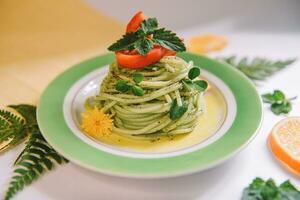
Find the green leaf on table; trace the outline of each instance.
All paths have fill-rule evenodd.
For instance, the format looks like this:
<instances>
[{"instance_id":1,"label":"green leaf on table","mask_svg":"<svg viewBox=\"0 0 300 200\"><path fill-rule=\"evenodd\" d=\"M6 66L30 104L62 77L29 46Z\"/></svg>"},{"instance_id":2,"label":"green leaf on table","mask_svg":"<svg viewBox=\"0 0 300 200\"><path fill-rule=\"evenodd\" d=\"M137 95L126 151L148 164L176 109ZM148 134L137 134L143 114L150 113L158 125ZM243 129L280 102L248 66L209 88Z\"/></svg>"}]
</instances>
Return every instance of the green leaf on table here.
<instances>
[{"instance_id":1,"label":"green leaf on table","mask_svg":"<svg viewBox=\"0 0 300 200\"><path fill-rule=\"evenodd\" d=\"M274 103L271 105L271 109L273 113L277 115L284 114L288 114L292 109L292 107L291 102L287 101L285 102L280 104Z\"/></svg>"},{"instance_id":2,"label":"green leaf on table","mask_svg":"<svg viewBox=\"0 0 300 200\"><path fill-rule=\"evenodd\" d=\"M274 61L269 59L257 57L250 59L246 57L239 59L235 56L231 56L229 57L217 58L220 60L238 69L251 79L253 80L257 80L262 81L290 65L296 61L296 59L276 60Z\"/></svg>"},{"instance_id":3,"label":"green leaf on table","mask_svg":"<svg viewBox=\"0 0 300 200\"><path fill-rule=\"evenodd\" d=\"M39 178L42 175L46 172L53 169L57 165L69 162L54 150L46 141L41 134L37 128L31 134L26 144L25 148L19 156L15 162L14 166L15 168L13 177L12 177L4 199L7 200L11 199L16 193L22 190L25 186L29 185Z\"/></svg>"},{"instance_id":4,"label":"green leaf on table","mask_svg":"<svg viewBox=\"0 0 300 200\"><path fill-rule=\"evenodd\" d=\"M243 191L241 200L295 200L300 199L300 192L288 181L286 181L279 186L277 186L273 180L268 178L267 182L260 178L255 178L251 184L246 188Z\"/></svg>"},{"instance_id":5,"label":"green leaf on table","mask_svg":"<svg viewBox=\"0 0 300 200\"><path fill-rule=\"evenodd\" d=\"M20 104L16 105L11 105L7 106L17 111L25 120L27 125L28 124L33 125L37 125L36 112L36 106L25 104Z\"/></svg>"},{"instance_id":6,"label":"green leaf on table","mask_svg":"<svg viewBox=\"0 0 300 200\"><path fill-rule=\"evenodd\" d=\"M279 189L281 193L282 199L287 200L296 200L300 199L300 192L291 184L289 180L288 180L284 182L279 186Z\"/></svg>"},{"instance_id":7,"label":"green leaf on table","mask_svg":"<svg viewBox=\"0 0 300 200\"><path fill-rule=\"evenodd\" d=\"M265 103L269 103L274 104L272 103L281 104L284 102L285 98L285 96L283 92L279 90L274 90L273 94L271 93L269 93L262 95L263 100Z\"/></svg>"},{"instance_id":8,"label":"green leaf on table","mask_svg":"<svg viewBox=\"0 0 300 200\"><path fill-rule=\"evenodd\" d=\"M25 119L21 116L7 110L1 109L0 110L0 152L2 152L5 150L7 150L23 141L27 136L28 135L28 131L26 127L26 123Z\"/></svg>"},{"instance_id":9,"label":"green leaf on table","mask_svg":"<svg viewBox=\"0 0 300 200\"><path fill-rule=\"evenodd\" d=\"M263 94L262 97L264 103L271 103L269 104L275 103L275 98L274 100L273 94L269 93L265 94Z\"/></svg>"},{"instance_id":10,"label":"green leaf on table","mask_svg":"<svg viewBox=\"0 0 300 200\"><path fill-rule=\"evenodd\" d=\"M177 103L178 102L174 99L172 102L170 109L170 119L175 120L180 118L187 110L187 107L184 103L182 106L178 106Z\"/></svg>"},{"instance_id":11,"label":"green leaf on table","mask_svg":"<svg viewBox=\"0 0 300 200\"><path fill-rule=\"evenodd\" d=\"M46 141L41 134L38 127L36 117L36 107L31 105L22 104L18 105L9 105L8 107L12 109L12 111L8 110L0 110L0 138L4 141L9 140L9 146L18 143L24 139L29 138L24 149L14 162L14 173L4 198L6 200L11 199L15 194L23 189L27 185L38 179L43 173L52 169L55 165L64 163L68 161L56 152Z\"/></svg>"},{"instance_id":12,"label":"green leaf on table","mask_svg":"<svg viewBox=\"0 0 300 200\"><path fill-rule=\"evenodd\" d=\"M267 103L271 104L271 110L274 114L278 115L283 114L288 114L292 109L291 99L287 99L285 95L282 91L278 90L274 90L274 92L272 93L267 93L262 95L262 98L265 103Z\"/></svg>"}]
</instances>

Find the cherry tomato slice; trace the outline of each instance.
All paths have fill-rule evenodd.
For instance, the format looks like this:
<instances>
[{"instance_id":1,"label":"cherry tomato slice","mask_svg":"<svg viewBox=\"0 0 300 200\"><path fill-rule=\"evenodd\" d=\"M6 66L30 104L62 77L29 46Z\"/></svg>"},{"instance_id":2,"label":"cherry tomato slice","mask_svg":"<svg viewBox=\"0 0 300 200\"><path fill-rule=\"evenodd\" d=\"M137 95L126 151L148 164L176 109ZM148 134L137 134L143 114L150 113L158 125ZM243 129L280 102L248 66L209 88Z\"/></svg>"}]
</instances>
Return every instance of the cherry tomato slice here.
<instances>
[{"instance_id":1,"label":"cherry tomato slice","mask_svg":"<svg viewBox=\"0 0 300 200\"><path fill-rule=\"evenodd\" d=\"M140 25L145 19L145 17L142 11L140 11L136 13L133 17L128 24L126 29L126 33L130 32L134 32L137 31Z\"/></svg>"},{"instance_id":2,"label":"cherry tomato slice","mask_svg":"<svg viewBox=\"0 0 300 200\"><path fill-rule=\"evenodd\" d=\"M176 54L176 52L168 49L164 48L164 56L175 56Z\"/></svg>"},{"instance_id":3,"label":"cherry tomato slice","mask_svg":"<svg viewBox=\"0 0 300 200\"><path fill-rule=\"evenodd\" d=\"M165 50L161 47L154 47L148 54L144 56L137 53L138 54L133 54L122 51L116 52L116 57L117 61L123 68L136 69L140 69L150 65L157 62L164 56Z\"/></svg>"}]
</instances>

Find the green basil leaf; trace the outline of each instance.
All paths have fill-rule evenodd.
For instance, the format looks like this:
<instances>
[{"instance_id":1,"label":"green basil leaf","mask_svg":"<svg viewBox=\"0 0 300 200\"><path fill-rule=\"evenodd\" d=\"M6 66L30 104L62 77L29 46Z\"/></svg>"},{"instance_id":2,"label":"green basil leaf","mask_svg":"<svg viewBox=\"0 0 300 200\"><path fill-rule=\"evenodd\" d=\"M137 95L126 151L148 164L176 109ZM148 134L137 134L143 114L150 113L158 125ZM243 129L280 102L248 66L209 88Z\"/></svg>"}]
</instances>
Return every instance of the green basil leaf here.
<instances>
[{"instance_id":1,"label":"green basil leaf","mask_svg":"<svg viewBox=\"0 0 300 200\"><path fill-rule=\"evenodd\" d=\"M177 101L174 99L171 105L170 112L170 119L175 120L180 118L187 110L187 106L184 104L183 106L179 106L177 105Z\"/></svg>"},{"instance_id":2,"label":"green basil leaf","mask_svg":"<svg viewBox=\"0 0 300 200\"><path fill-rule=\"evenodd\" d=\"M136 72L133 74L133 78L134 82L138 84L143 81L144 77L142 73L138 72Z\"/></svg>"},{"instance_id":3,"label":"green basil leaf","mask_svg":"<svg viewBox=\"0 0 300 200\"><path fill-rule=\"evenodd\" d=\"M190 80L192 80L196 78L200 75L200 68L198 67L194 67L190 69L188 73L188 76Z\"/></svg>"},{"instance_id":4,"label":"green basil leaf","mask_svg":"<svg viewBox=\"0 0 300 200\"><path fill-rule=\"evenodd\" d=\"M137 96L143 96L145 92L141 87L135 85L131 87L133 94Z\"/></svg>"},{"instance_id":5,"label":"green basil leaf","mask_svg":"<svg viewBox=\"0 0 300 200\"><path fill-rule=\"evenodd\" d=\"M197 80L193 82L194 88L200 91L201 92L206 90L208 86L208 83L206 81L202 80Z\"/></svg>"},{"instance_id":6,"label":"green basil leaf","mask_svg":"<svg viewBox=\"0 0 300 200\"><path fill-rule=\"evenodd\" d=\"M118 80L116 86L116 90L120 91L121 92L126 92L130 89L130 85L129 85L123 80Z\"/></svg>"}]
</instances>

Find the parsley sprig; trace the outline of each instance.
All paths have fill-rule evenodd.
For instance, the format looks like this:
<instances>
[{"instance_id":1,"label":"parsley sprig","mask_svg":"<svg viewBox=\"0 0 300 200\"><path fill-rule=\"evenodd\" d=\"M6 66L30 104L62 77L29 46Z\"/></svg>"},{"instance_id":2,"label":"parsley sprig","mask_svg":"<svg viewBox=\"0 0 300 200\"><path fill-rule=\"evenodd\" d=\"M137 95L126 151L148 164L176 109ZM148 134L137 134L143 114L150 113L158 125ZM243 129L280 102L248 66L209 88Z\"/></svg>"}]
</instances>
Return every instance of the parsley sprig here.
<instances>
[{"instance_id":1,"label":"parsley sprig","mask_svg":"<svg viewBox=\"0 0 300 200\"><path fill-rule=\"evenodd\" d=\"M278 186L275 183L272 179L268 179L267 182L260 178L255 178L251 184L246 188L244 189L241 200L296 200L300 199L300 193L288 180L284 182Z\"/></svg>"},{"instance_id":2,"label":"parsley sprig","mask_svg":"<svg viewBox=\"0 0 300 200\"><path fill-rule=\"evenodd\" d=\"M282 91L278 90L274 90L274 92L272 93L267 93L262 95L263 100L266 104L267 103L271 104L271 110L274 114L278 115L283 114L288 114L292 109L291 99L292 100L296 98L297 97L295 97L288 99Z\"/></svg>"},{"instance_id":3,"label":"parsley sprig","mask_svg":"<svg viewBox=\"0 0 300 200\"><path fill-rule=\"evenodd\" d=\"M148 18L142 22L139 28L136 32L129 32L122 36L123 37L107 48L111 51L132 50L136 49L141 55L146 55L153 47L155 43L162 46L165 48L178 52L187 50L184 44L176 34L164 28L158 28L158 22L156 18Z\"/></svg>"}]
</instances>

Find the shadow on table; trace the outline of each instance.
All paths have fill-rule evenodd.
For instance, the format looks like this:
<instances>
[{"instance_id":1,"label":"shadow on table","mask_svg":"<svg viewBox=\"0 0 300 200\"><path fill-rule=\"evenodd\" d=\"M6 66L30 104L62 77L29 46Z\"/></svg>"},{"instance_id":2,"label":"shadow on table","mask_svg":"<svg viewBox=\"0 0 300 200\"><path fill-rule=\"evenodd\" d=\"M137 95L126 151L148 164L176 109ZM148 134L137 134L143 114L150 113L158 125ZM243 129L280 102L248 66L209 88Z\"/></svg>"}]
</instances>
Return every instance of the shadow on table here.
<instances>
[{"instance_id":1,"label":"shadow on table","mask_svg":"<svg viewBox=\"0 0 300 200\"><path fill-rule=\"evenodd\" d=\"M230 179L227 174L233 174L229 172L234 170L229 161L219 166L203 172L181 177L160 179L135 179L114 177L90 171L73 164L69 164L66 166L60 168L54 172L48 174L46 179L36 184L36 189L48 196L51 199L62 200L66 200L70 199L74 200L79 199L128 199L132 200L139 199L173 200L186 199L207 199L212 193L211 189L215 189L217 188L221 191L226 189L226 185Z\"/></svg>"}]
</instances>

